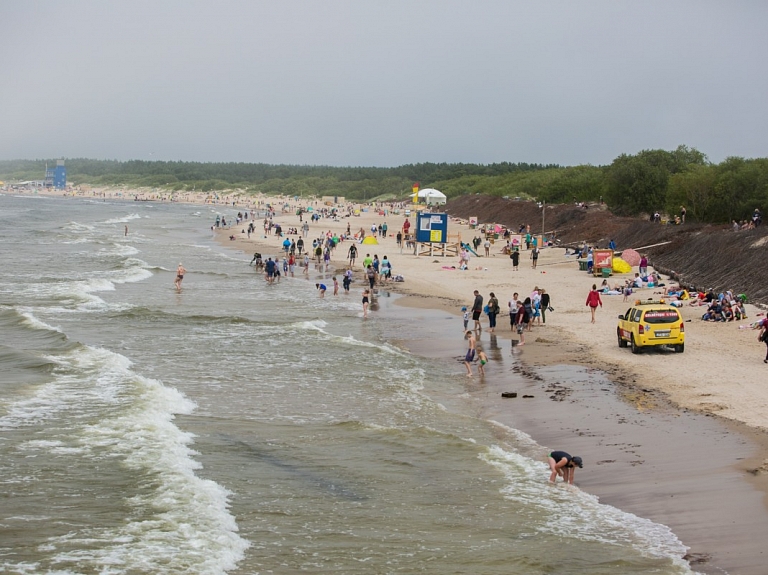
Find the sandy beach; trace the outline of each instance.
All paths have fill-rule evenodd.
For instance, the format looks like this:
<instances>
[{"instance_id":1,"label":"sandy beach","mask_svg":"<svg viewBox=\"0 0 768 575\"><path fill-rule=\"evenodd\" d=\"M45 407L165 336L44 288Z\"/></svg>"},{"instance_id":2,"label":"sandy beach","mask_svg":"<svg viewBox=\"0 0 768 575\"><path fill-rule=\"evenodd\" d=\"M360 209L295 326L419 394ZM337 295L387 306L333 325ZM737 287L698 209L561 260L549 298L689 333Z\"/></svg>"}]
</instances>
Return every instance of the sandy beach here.
<instances>
[{"instance_id":1,"label":"sandy beach","mask_svg":"<svg viewBox=\"0 0 768 575\"><path fill-rule=\"evenodd\" d=\"M395 235L405 221L404 214L381 213L368 206L354 206L360 215L311 222L307 242L328 232L367 230L386 221L389 234L375 245L360 245L351 297L359 298L363 284L362 259L368 254L387 257L404 281L381 285L378 290L401 294L395 305L372 311L367 321L384 321L388 313L410 314L435 331L430 339L405 337L402 343L415 353L454 361L465 352L460 319L462 305L470 306L475 289L486 299L494 291L502 308L495 334L489 334L485 315L479 343L490 357L486 377L467 378L467 390L477 402L479 415L526 432L539 444L580 454L588 464L576 476L577 485L609 504L670 526L689 548L694 570L705 573L765 573L761 545L768 533L768 390L763 346L752 329L741 329L763 311L747 305L748 321L718 324L701 321L702 308L685 305L681 310L686 323L686 348L683 354L662 350L634 355L616 344L616 317L630 306L619 296L605 296L593 325L585 301L592 284L601 282L579 270L576 261L559 248L544 248L534 270L527 251L522 252L519 271L513 271L510 258L500 252L503 241L492 244L489 257L472 257L467 270L459 270L458 257L420 256L397 246ZM259 207L259 201L289 207L282 213L279 206L274 220L285 228L302 226L295 209L309 203L261 196L246 202L234 195L223 197L188 193L175 195L175 201L204 204L203 223L212 227L217 211L233 223L236 212ZM514 291L525 297L536 288L547 289L554 311L547 314L547 325L535 325L526 335L524 347L515 346L506 309ZM248 239L245 223L214 231L219 242L242 253L246 261L257 250L267 257L282 257L281 238L264 234L261 218ZM350 241L339 244L325 273L311 265L308 281L338 275L340 282ZM527 388L510 390L496 357L514 358L503 365L527 376ZM448 231L468 242L479 232L451 218ZM83 195L125 200L126 191L92 190ZM501 399L501 391L518 391L518 399ZM631 297L653 297L653 288L638 291ZM612 283L632 276L628 274L610 277ZM457 376L464 376L464 367L456 361ZM161 201L143 191L142 200ZM318 200L310 204L316 209L323 207Z\"/></svg>"}]
</instances>

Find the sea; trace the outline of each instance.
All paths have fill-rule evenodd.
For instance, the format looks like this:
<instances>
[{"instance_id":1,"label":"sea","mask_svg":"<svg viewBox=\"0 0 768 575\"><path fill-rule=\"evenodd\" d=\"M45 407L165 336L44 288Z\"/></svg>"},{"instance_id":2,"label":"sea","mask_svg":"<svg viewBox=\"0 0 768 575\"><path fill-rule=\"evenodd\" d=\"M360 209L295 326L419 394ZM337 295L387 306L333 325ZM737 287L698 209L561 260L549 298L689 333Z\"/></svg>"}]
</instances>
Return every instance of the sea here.
<instances>
[{"instance_id":1,"label":"sea","mask_svg":"<svg viewBox=\"0 0 768 575\"><path fill-rule=\"evenodd\" d=\"M548 484L547 450L523 432L479 417L461 363L409 353L404 336L430 338L443 324L415 321L396 307L396 296L381 292L368 320L362 318L358 284L351 295L319 298L312 278L286 278L270 286L249 264L252 254L216 242L210 227L218 213L234 218L237 207L0 193L0 485L0 572L10 574L414 574L691 574L683 556L687 550L669 528L602 503L584 489ZM180 292L172 286L179 262L187 269Z\"/></svg>"}]
</instances>

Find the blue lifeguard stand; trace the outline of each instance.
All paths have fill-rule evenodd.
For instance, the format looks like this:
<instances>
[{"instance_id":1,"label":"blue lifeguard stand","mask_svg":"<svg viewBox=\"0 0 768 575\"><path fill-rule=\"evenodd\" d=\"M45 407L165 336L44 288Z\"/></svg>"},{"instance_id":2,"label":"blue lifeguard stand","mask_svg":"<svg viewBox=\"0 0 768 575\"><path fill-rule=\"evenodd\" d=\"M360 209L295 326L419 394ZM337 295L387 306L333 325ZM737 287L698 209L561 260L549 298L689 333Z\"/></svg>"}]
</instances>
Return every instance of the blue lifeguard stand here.
<instances>
[{"instance_id":1,"label":"blue lifeguard stand","mask_svg":"<svg viewBox=\"0 0 768 575\"><path fill-rule=\"evenodd\" d=\"M66 189L66 170L65 161L63 160L57 160L56 168L50 169L46 167L45 186L50 187L51 186L58 189Z\"/></svg>"}]
</instances>

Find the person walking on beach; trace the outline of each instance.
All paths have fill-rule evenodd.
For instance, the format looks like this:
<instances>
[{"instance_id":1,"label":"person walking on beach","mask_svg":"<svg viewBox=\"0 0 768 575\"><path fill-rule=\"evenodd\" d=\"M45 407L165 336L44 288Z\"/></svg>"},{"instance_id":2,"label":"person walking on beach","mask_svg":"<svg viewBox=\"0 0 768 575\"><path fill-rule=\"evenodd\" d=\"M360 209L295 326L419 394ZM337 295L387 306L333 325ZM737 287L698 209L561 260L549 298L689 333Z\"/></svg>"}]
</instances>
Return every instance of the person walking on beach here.
<instances>
[{"instance_id":1,"label":"person walking on beach","mask_svg":"<svg viewBox=\"0 0 768 575\"><path fill-rule=\"evenodd\" d=\"M354 267L354 265L357 255L357 248L355 244L353 242L350 246L348 252L349 264L350 268Z\"/></svg>"},{"instance_id":2,"label":"person walking on beach","mask_svg":"<svg viewBox=\"0 0 768 575\"><path fill-rule=\"evenodd\" d=\"M495 295L494 292L490 292L490 296L488 302L488 307L489 329L489 333L493 333L495 331L496 323L496 319L500 309L498 300Z\"/></svg>"},{"instance_id":3,"label":"person walking on beach","mask_svg":"<svg viewBox=\"0 0 768 575\"><path fill-rule=\"evenodd\" d=\"M483 298L480 294L478 290L474 290L474 300L472 308L472 318L474 322L474 330L479 331L481 330L480 318L483 308Z\"/></svg>"},{"instance_id":4,"label":"person walking on beach","mask_svg":"<svg viewBox=\"0 0 768 575\"><path fill-rule=\"evenodd\" d=\"M546 324L546 313L549 309L551 305L551 300L550 296L545 289L540 289L540 307L542 324Z\"/></svg>"},{"instance_id":5,"label":"person walking on beach","mask_svg":"<svg viewBox=\"0 0 768 575\"><path fill-rule=\"evenodd\" d=\"M515 292L512 297L512 299L508 302L509 314L510 318L511 330L514 332L515 328L517 309L517 301L519 296L518 292Z\"/></svg>"},{"instance_id":6,"label":"person walking on beach","mask_svg":"<svg viewBox=\"0 0 768 575\"><path fill-rule=\"evenodd\" d=\"M518 300L516 303L516 311L514 317L514 325L519 338L518 346L522 346L525 344L524 337L525 328L527 323L526 318L526 313L525 308L522 302Z\"/></svg>"},{"instance_id":7,"label":"person walking on beach","mask_svg":"<svg viewBox=\"0 0 768 575\"><path fill-rule=\"evenodd\" d=\"M535 244L531 252L532 268L532 269L536 269L537 267L537 263L540 251L539 247Z\"/></svg>"},{"instance_id":8,"label":"person walking on beach","mask_svg":"<svg viewBox=\"0 0 768 575\"><path fill-rule=\"evenodd\" d=\"M518 271L519 262L520 254L518 249L517 248L513 248L510 256L512 260L513 270L514 271Z\"/></svg>"},{"instance_id":9,"label":"person walking on beach","mask_svg":"<svg viewBox=\"0 0 768 575\"><path fill-rule=\"evenodd\" d=\"M186 270L180 262L177 269L177 275L174 284L177 291L181 291L181 286Z\"/></svg>"},{"instance_id":10,"label":"person walking on beach","mask_svg":"<svg viewBox=\"0 0 768 575\"><path fill-rule=\"evenodd\" d=\"M572 485L574 480L575 467L583 468L583 461L581 457L577 456L572 456L566 452L562 451L552 451L548 457L548 461L551 472L549 480L551 483L555 483L557 476L561 476L565 482Z\"/></svg>"},{"instance_id":11,"label":"person walking on beach","mask_svg":"<svg viewBox=\"0 0 768 575\"><path fill-rule=\"evenodd\" d=\"M465 339L468 339L468 349L465 358L464 363L467 370L467 376L472 378L471 362L474 360L476 351L476 338L471 330L467 330L465 333Z\"/></svg>"},{"instance_id":12,"label":"person walking on beach","mask_svg":"<svg viewBox=\"0 0 768 575\"><path fill-rule=\"evenodd\" d=\"M362 300L363 314L363 318L367 318L369 304L370 302L370 292L367 288L363 291Z\"/></svg>"},{"instance_id":13,"label":"person walking on beach","mask_svg":"<svg viewBox=\"0 0 768 575\"><path fill-rule=\"evenodd\" d=\"M595 314L598 304L602 309L602 303L599 292L597 288L596 284L593 284L592 289L589 293L585 305L589 306L591 311L591 323L594 324L595 322Z\"/></svg>"}]
</instances>

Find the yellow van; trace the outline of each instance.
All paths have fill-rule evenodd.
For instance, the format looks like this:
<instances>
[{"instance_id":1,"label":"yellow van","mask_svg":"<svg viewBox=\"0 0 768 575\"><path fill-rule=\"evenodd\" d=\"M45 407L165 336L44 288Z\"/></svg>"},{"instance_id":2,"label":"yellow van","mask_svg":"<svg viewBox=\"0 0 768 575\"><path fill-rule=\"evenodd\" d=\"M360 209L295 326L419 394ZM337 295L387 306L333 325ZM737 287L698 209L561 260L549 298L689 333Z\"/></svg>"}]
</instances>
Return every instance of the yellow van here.
<instances>
[{"instance_id":1,"label":"yellow van","mask_svg":"<svg viewBox=\"0 0 768 575\"><path fill-rule=\"evenodd\" d=\"M633 353L637 354L644 348L655 346L672 346L677 353L684 353L685 334L683 320L678 310L662 300L639 300L623 314L618 316L617 338L619 347L624 348L630 346Z\"/></svg>"}]
</instances>

